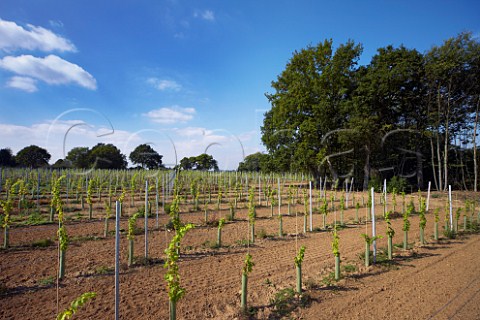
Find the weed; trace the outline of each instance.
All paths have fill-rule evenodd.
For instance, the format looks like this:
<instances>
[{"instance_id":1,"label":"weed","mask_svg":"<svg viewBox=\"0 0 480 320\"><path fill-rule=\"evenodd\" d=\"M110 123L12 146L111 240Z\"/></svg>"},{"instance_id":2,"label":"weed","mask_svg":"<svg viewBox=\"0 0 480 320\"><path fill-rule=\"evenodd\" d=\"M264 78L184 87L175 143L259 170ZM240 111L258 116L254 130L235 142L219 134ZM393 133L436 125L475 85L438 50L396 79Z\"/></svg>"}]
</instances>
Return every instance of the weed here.
<instances>
[{"instance_id":1,"label":"weed","mask_svg":"<svg viewBox=\"0 0 480 320\"><path fill-rule=\"evenodd\" d=\"M348 264L343 266L343 271L348 273L355 272L357 268L356 267L356 266L352 264Z\"/></svg>"},{"instance_id":2,"label":"weed","mask_svg":"<svg viewBox=\"0 0 480 320\"><path fill-rule=\"evenodd\" d=\"M246 247L248 246L249 242L247 239L242 239L238 240L235 242L237 246Z\"/></svg>"},{"instance_id":3,"label":"weed","mask_svg":"<svg viewBox=\"0 0 480 320\"><path fill-rule=\"evenodd\" d=\"M444 229L443 234L446 238L451 239L455 239L457 235L455 231L449 228L445 228L447 229Z\"/></svg>"},{"instance_id":4,"label":"weed","mask_svg":"<svg viewBox=\"0 0 480 320\"><path fill-rule=\"evenodd\" d=\"M48 247L54 244L54 241L52 239L48 238L47 239L43 239L36 241L31 244L32 247L36 248L41 247L41 248Z\"/></svg>"},{"instance_id":5,"label":"weed","mask_svg":"<svg viewBox=\"0 0 480 320\"><path fill-rule=\"evenodd\" d=\"M322 284L328 287L332 286L332 285L335 281L335 273L333 272L331 272L327 274L321 281Z\"/></svg>"},{"instance_id":6,"label":"weed","mask_svg":"<svg viewBox=\"0 0 480 320\"><path fill-rule=\"evenodd\" d=\"M100 275L102 275L113 274L114 270L114 268L112 267L102 266L100 266L96 268L94 273Z\"/></svg>"},{"instance_id":7,"label":"weed","mask_svg":"<svg viewBox=\"0 0 480 320\"><path fill-rule=\"evenodd\" d=\"M311 297L307 294L297 294L294 289L290 287L281 290L277 292L271 302L274 311L272 315L274 319L282 318L287 316L298 308L298 307L303 308L307 307L311 302Z\"/></svg>"},{"instance_id":8,"label":"weed","mask_svg":"<svg viewBox=\"0 0 480 320\"><path fill-rule=\"evenodd\" d=\"M53 276L48 276L50 277L43 278L39 280L38 281L37 283L42 286L46 286L53 285L55 282L56 278Z\"/></svg>"}]
</instances>

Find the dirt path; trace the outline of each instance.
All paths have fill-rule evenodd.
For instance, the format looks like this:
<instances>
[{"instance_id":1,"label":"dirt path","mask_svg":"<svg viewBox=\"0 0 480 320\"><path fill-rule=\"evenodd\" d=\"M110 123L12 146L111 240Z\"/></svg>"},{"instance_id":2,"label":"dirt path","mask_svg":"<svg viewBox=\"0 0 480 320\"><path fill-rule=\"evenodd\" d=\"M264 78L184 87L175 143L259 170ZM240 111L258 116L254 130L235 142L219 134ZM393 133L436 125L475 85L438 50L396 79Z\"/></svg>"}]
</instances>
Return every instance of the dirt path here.
<instances>
[{"instance_id":1,"label":"dirt path","mask_svg":"<svg viewBox=\"0 0 480 320\"><path fill-rule=\"evenodd\" d=\"M373 267L365 274L357 277L353 276L340 282L339 289L325 294L325 291L314 291L312 297L320 301L300 314L307 319L462 319L480 319L480 274L478 253L480 249L480 235L474 235L433 246L427 246L416 249L412 259L400 260L398 264L399 269L386 272L380 267Z\"/></svg>"}]
</instances>

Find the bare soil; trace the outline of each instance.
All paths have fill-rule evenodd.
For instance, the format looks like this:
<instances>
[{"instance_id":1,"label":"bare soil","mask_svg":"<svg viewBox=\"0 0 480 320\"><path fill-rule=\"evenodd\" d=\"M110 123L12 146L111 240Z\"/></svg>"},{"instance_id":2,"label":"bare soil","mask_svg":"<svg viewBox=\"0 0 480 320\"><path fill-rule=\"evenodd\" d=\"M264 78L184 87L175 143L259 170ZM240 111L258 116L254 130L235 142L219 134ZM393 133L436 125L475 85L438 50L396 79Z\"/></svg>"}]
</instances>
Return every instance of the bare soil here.
<instances>
[{"instance_id":1,"label":"bare soil","mask_svg":"<svg viewBox=\"0 0 480 320\"><path fill-rule=\"evenodd\" d=\"M246 207L240 202L235 221L227 222L222 231L222 248L215 248L217 227L205 225L203 211L191 212L191 205L183 205L182 221L195 223L197 227L187 233L183 241L179 268L186 294L177 307L177 318L182 319L276 319L280 318L313 319L480 319L480 235L472 233L461 234L455 239L433 240L434 208L440 208L440 231L444 224L445 193L431 200L425 233L427 244L419 245L419 215L412 216L409 236L410 248L404 251L401 247L403 237L401 213L396 215L391 224L396 232L394 243L400 246L395 249L393 262L385 261L383 251L386 246L386 225L382 218L381 206L377 205L377 234L385 236L377 241L378 264L366 268L361 257L365 250L365 242L360 235L367 232L371 236L371 222L364 223L368 210L364 207L359 209L360 223L354 223L356 210L351 207L344 212L345 228L339 231L342 267L342 279L336 282L330 277L335 265L331 249L332 233L322 229L322 214L313 214L313 232L303 233L303 204L292 206L292 214L288 217L286 204L282 208L284 237L278 237L279 219L270 217L270 207L258 207L255 227L257 238L254 244L247 245L249 234ZM71 205L71 216L82 214L81 220L67 222L67 231L71 239L66 258L66 278L57 285L56 281L58 254L55 224L47 225L16 227L10 230L11 249L0 250L0 319L52 319L82 293L92 291L98 296L80 309L77 319L114 319L114 235L103 238L104 208L97 203L94 207L94 219L88 222L86 210L81 212L78 204ZM136 265L127 268L127 240L125 234L121 236L120 319L168 319L168 298L164 275L164 251L173 234L164 228L169 217L160 212L158 226L155 216L149 218L148 246L149 260L142 259L145 253L144 219L137 220L139 232L135 237ZM252 255L255 265L249 279L248 295L249 315L240 314L241 269L247 252ZM296 282L294 258L301 245L307 246L303 265L304 296L289 295ZM212 204L208 220L214 221L229 214L228 203L224 203L218 212ZM46 247L32 247L33 242L51 238L55 243ZM340 218L337 199L336 214L329 213L326 223L331 224ZM397 213L402 211L401 198L397 196ZM121 229L127 229L127 217L121 219ZM135 210L126 205L125 217ZM463 206L463 201L457 199L453 208ZM284 300L278 298L279 292L285 293ZM110 230L114 230L114 220L110 220ZM141 206L141 200L137 199L136 205ZM459 228L463 228L463 216ZM278 206L273 212L278 215ZM415 194L414 203L418 206Z\"/></svg>"}]
</instances>

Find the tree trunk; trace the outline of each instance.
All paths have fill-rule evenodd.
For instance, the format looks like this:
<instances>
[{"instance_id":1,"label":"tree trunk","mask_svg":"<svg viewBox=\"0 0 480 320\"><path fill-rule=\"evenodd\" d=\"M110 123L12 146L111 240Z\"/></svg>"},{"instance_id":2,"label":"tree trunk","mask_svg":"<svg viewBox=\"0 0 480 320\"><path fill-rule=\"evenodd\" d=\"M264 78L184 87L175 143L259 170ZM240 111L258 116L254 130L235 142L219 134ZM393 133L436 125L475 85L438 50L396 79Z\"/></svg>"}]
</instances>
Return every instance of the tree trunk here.
<instances>
[{"instance_id":1,"label":"tree trunk","mask_svg":"<svg viewBox=\"0 0 480 320\"><path fill-rule=\"evenodd\" d=\"M438 170L439 188L439 190L443 190L442 168L441 156L440 145L440 115L441 107L440 92L438 88L437 90L437 118L438 116L437 123L437 132L436 136L437 150Z\"/></svg>"},{"instance_id":2,"label":"tree trunk","mask_svg":"<svg viewBox=\"0 0 480 320\"><path fill-rule=\"evenodd\" d=\"M448 117L448 113L445 125L445 129L444 146L444 165L443 163L444 169L444 191L448 190L447 189L448 183L448 148L449 142L448 144L449 138L449 132L448 128L449 124Z\"/></svg>"},{"instance_id":3,"label":"tree trunk","mask_svg":"<svg viewBox=\"0 0 480 320\"><path fill-rule=\"evenodd\" d=\"M472 138L473 143L473 147L474 175L474 192L477 192L477 184L478 180L477 171L477 156L476 139L476 135L478 119L478 113L480 105L480 95L477 102L477 104L475 114L474 130L473 135L473 140Z\"/></svg>"},{"instance_id":4,"label":"tree trunk","mask_svg":"<svg viewBox=\"0 0 480 320\"><path fill-rule=\"evenodd\" d=\"M371 152L369 147L366 144L365 147L366 154L365 159L364 172L363 191L367 191L368 189L369 180L371 168L370 161L370 156Z\"/></svg>"},{"instance_id":5,"label":"tree trunk","mask_svg":"<svg viewBox=\"0 0 480 320\"><path fill-rule=\"evenodd\" d=\"M433 176L435 186L436 190L440 190L439 187L437 179L436 171L435 166L435 158L434 149L433 140L434 139L430 138L431 156L431 161Z\"/></svg>"},{"instance_id":6,"label":"tree trunk","mask_svg":"<svg viewBox=\"0 0 480 320\"><path fill-rule=\"evenodd\" d=\"M423 168L423 162L422 155L419 144L416 144L416 158L417 164L416 169L417 183L418 189L423 189L424 185Z\"/></svg>"}]
</instances>

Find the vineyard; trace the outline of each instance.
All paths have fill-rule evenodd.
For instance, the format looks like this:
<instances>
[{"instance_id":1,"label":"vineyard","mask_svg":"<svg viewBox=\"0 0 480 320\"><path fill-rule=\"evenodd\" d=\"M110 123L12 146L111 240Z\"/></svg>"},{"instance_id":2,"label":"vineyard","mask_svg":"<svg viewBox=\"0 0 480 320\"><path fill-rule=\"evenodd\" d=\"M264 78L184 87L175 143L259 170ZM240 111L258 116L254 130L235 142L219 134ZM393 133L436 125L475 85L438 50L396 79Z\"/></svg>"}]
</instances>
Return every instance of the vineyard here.
<instances>
[{"instance_id":1,"label":"vineyard","mask_svg":"<svg viewBox=\"0 0 480 320\"><path fill-rule=\"evenodd\" d=\"M116 314L122 319L214 319L345 318L397 318L407 314L412 318L444 317L464 314L463 319L474 319L480 314L475 297L479 291L478 270L461 261L478 261L480 208L475 193L399 190L390 185L379 191L359 192L349 182L335 190L325 181L311 183L311 177L293 174L267 175L255 173L133 170L125 171L96 170L92 171L3 169L1 173L0 190L2 228L0 258L0 319L51 319L57 317L66 319L75 312L78 319L114 319ZM399 308L393 301L394 292L416 302ZM421 283L429 283L433 290L422 290ZM116 262L116 245L118 245L118 266Z\"/></svg>"}]
</instances>

